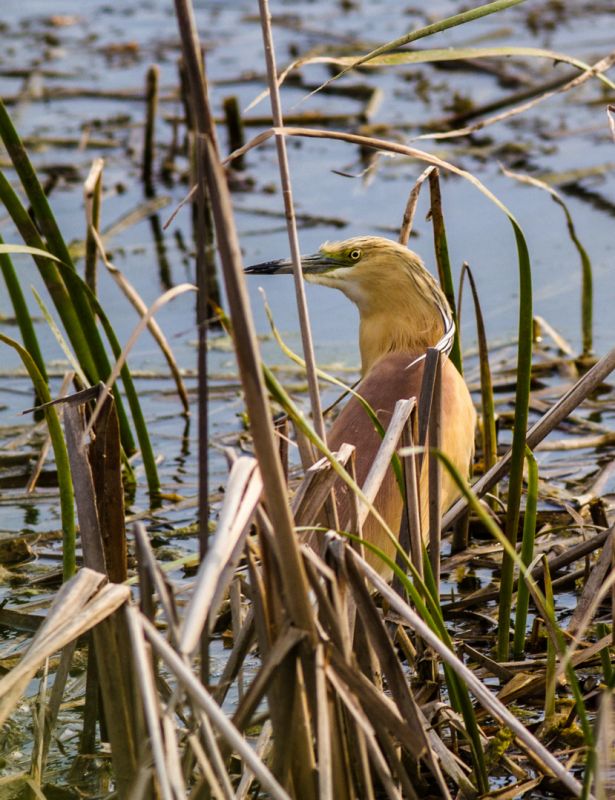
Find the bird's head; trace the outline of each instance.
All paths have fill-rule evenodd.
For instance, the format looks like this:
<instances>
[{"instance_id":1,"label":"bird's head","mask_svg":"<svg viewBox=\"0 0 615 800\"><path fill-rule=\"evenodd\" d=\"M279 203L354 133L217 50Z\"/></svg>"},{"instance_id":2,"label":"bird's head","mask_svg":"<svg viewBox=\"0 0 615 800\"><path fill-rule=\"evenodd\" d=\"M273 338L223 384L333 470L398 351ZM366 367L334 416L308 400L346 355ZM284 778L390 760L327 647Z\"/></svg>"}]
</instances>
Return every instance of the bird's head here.
<instances>
[{"instance_id":1,"label":"bird's head","mask_svg":"<svg viewBox=\"0 0 615 800\"><path fill-rule=\"evenodd\" d=\"M401 244L382 237L360 236L337 242L325 242L316 254L301 256L302 273L308 282L339 289L351 300L356 303L362 313L370 314L380 310L392 309L402 302L406 303L415 294L417 301L429 299L433 302L435 292L441 302L441 291L416 254ZM247 274L287 274L292 272L292 261L284 259L251 266L246 269Z\"/></svg>"}]
</instances>

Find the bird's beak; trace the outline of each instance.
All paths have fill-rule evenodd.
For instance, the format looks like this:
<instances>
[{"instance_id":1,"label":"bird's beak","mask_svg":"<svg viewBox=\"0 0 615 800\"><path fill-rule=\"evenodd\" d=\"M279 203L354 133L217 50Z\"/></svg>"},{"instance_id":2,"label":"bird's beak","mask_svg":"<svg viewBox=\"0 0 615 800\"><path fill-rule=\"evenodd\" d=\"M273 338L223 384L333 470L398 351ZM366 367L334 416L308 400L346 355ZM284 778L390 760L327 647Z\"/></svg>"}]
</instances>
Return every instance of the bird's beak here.
<instances>
[{"instance_id":1,"label":"bird's beak","mask_svg":"<svg viewBox=\"0 0 615 800\"><path fill-rule=\"evenodd\" d=\"M340 267L340 263L333 259L321 253L314 254L300 257L302 271L305 275L324 273ZM292 274L292 262L288 259L282 259L280 260L266 262L246 267L244 271L247 274L264 274L268 275L281 274Z\"/></svg>"}]
</instances>

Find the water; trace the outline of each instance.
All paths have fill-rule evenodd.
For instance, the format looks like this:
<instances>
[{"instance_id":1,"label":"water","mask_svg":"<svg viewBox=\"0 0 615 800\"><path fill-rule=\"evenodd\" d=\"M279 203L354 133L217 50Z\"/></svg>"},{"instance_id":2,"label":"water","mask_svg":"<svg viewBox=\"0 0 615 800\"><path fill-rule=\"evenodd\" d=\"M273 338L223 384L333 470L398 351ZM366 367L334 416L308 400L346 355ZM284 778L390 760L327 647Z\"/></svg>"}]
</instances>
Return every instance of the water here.
<instances>
[{"instance_id":1,"label":"water","mask_svg":"<svg viewBox=\"0 0 615 800\"><path fill-rule=\"evenodd\" d=\"M60 166L66 176L51 193L53 209L68 241L82 240L85 228L81 186L94 156L105 156L103 229L145 202L139 179L144 105L141 101L81 96L39 100L41 90L69 87L142 92L147 66L159 63L162 98L157 126L158 166L172 139L168 116L183 114L177 93L178 38L171 4L156 0L134 3L78 3L50 4L42 0L21 4L8 0L0 13L7 45L0 57L0 92L9 99L21 95L9 108L22 136L81 138L87 130L92 138L116 140L116 148L41 145L31 152L43 180ZM599 85L592 80L569 95L558 95L526 114L482 131L472 139L414 143L472 172L512 210L525 231L532 256L535 309L578 349L580 345L580 268L578 255L568 238L562 212L545 193L515 183L501 174L500 163L539 175L607 165L599 176L583 178L565 195L580 238L593 260L595 288L595 347L600 353L612 345L615 287L612 275L613 167L615 156ZM408 193L425 164L404 158L382 158L368 180L345 178L333 171L359 173L363 167L356 147L337 142L292 139L288 144L297 212L340 221L338 226L320 220L300 227L301 250L313 252L322 241L362 234L396 235ZM499 210L464 179L443 176L443 200L451 259L457 276L463 260L469 260L477 280L490 342L513 340L516 328L518 289L516 255L511 225ZM347 11L338 3L289 2L272 4L278 63L284 66L293 55L316 47L360 53L421 24L459 10L455 2L430 3L428 20L419 10L377 2L353 4ZM384 95L371 124L383 126L384 137L409 139L420 134L419 123L447 116L456 96L481 106L510 92L489 74L409 65L346 76L339 86L359 84L380 88ZM606 53L610 45L606 30L613 17L609 5L568 4L563 17L552 4L533 2L438 35L432 46L526 45L568 52L591 63ZM107 242L114 264L126 274L148 305L160 294L169 278L171 283L194 280L190 218L186 207L156 246L154 233L187 191L185 159L179 157L173 183L157 185L157 195L168 200L166 208L119 233ZM234 93L244 108L264 89L262 43L256 3L197 3L197 20L205 43L214 111L220 116L223 97ZM129 362L134 370L155 376L137 382L158 454L164 490L192 498L196 491L195 422L185 423L159 351L148 336L143 336ZM234 193L236 219L246 264L289 254L282 215L282 206L274 147L271 142L247 155L246 176L252 185ZM344 297L325 288L307 286L318 363L350 367L349 380L358 363L356 310ZM289 278L247 279L265 360L276 365L285 360L270 339L258 286L264 286L278 326L290 347L301 350L291 282ZM239 435L241 405L232 353L221 339L211 351L211 372L220 391L211 402L212 439ZM176 299L157 315L181 366L190 371L195 365L194 297L190 293ZM43 531L60 525L56 500L38 499L35 514L30 503L8 493L0 506L2 531ZM363 102L340 94L320 93L306 100L307 88L289 85L282 90L285 113L358 114ZM19 411L32 403L28 381L9 374L19 365L13 352L4 347L0 388L0 425L20 424ZM137 317L107 274L100 274L100 296L122 341L126 341ZM514 63L495 61L526 85L543 83L570 68L544 60L516 59ZM427 194L419 202L412 245L434 269ZM47 362L56 369L55 388L65 367L64 357L30 298ZM31 284L41 289L37 272L26 257L15 258L25 289ZM315 86L331 74L324 65L313 65L300 70L305 86ZM476 341L472 308L465 304L462 329L465 346ZM225 467L222 457L212 450L213 482L223 483ZM7 241L18 240L4 216L0 231ZM0 313L12 314L4 290L0 291ZM176 524L192 521L193 511L171 516ZM140 490L133 510L145 508L148 500ZM247 114L267 114L267 100ZM15 326L2 322L2 331L15 336ZM226 151L226 131L219 128L221 147ZM248 137L262 129L247 127Z\"/></svg>"},{"instance_id":2,"label":"water","mask_svg":"<svg viewBox=\"0 0 615 800\"><path fill-rule=\"evenodd\" d=\"M111 139L116 146L28 145L42 180L60 168L63 176L50 197L66 240L80 241L86 233L81 188L94 156L105 157L103 229L146 202L139 178L144 104L139 100L84 95L41 100L36 94L55 88L143 91L147 66L160 64L161 102L157 127L158 167L172 139L168 117L184 113L176 91L179 47L171 2L61 2L4 0L0 13L4 45L0 58L0 94L17 100L9 108L23 136ZM599 354L612 346L614 301L612 219L615 203L612 173L615 155L605 113L607 98L594 80L569 95L556 96L525 115L482 131L472 139L414 143L472 172L512 210L525 231L532 259L535 309L580 349L580 265L560 210L545 193L519 185L501 174L500 164L537 175L601 167L600 173L562 186L579 237L593 261L595 288L595 347ZM425 165L405 158L382 158L368 180L344 178L335 172L359 173L364 167L356 147L324 140L290 140L289 151L297 212L320 219L300 224L301 250L311 253L323 241L364 234L396 236L409 190ZM476 277L490 343L511 342L515 337L518 297L517 265L512 230L503 213L466 181L443 175L442 190L450 253L456 277L463 261L468 259ZM440 0L415 7L389 2L324 3L318 2L272 2L278 62L283 66L297 53L324 46L359 53L426 22L459 11L461 4ZM612 10L609 3L568 2L562 15L556 3L533 2L437 36L433 46L514 44L562 50L592 63L611 49ZM345 76L340 86L360 84L381 88L384 96L371 122L383 126L381 136L407 140L421 133L420 123L447 116L456 95L482 105L513 91L486 73L406 66ZM178 157L172 183L157 182L157 197L167 199L166 207L117 234L106 242L114 264L126 274L148 305L171 283L194 280L192 233L187 207L157 243L155 233L188 189L186 159ZM206 49L213 107L219 117L224 96L235 94L244 108L263 90L263 54L256 2L197 2L197 19ZM164 491L194 500L197 488L196 421L185 421L164 361L150 338L143 336L131 358L160 465ZM247 155L244 190L232 194L245 264L288 255L274 147L269 143ZM318 361L351 382L358 368L357 312L344 297L321 287L306 287ZM212 441L237 443L242 431L242 403L233 355L224 336L214 335L210 357L213 391L210 414ZM247 279L265 361L280 366L285 360L270 337L258 287L263 284L277 324L289 346L301 350L290 278ZM20 488L0 490L0 533L37 535L60 527L57 494L43 488L27 499ZM363 102L341 94L320 93L305 101L308 90L330 76L326 66L305 66L301 71L305 86L283 87L284 113L358 114ZM187 294L176 299L157 315L195 396L194 296ZM3 347L0 368L0 448L12 438L5 426L24 425L19 411L33 403L29 381L14 372L20 365L12 350ZM10 569L11 606L32 612L51 597L54 589L29 588L26 582L59 566L57 540L36 544L38 563ZM195 550L194 540L171 530L195 522L195 507L160 513L152 526L161 542L180 553ZM122 342L129 336L137 318L108 275L100 273L100 296ZM563 483L590 472L597 455L589 451L543 456L542 461ZM497 567L474 562L444 575L443 592L461 595L475 584L488 585ZM502 65L525 85L544 83L570 68L544 60L520 60ZM57 389L67 362L29 296L39 336ZM426 193L420 199L412 244L433 271L435 267ZM31 283L46 297L36 270L26 257L14 259L26 291ZM224 486L226 467L220 451L212 447L212 489ZM466 302L461 329L466 349L475 345L474 313ZM15 336L8 299L0 284L0 331ZM27 637L15 633L2 640L4 657L21 651ZM476 621L456 620L457 633L472 639L484 633ZM612 403L594 410L594 421L613 427ZM142 472L132 513L148 508ZM28 765L30 742L19 740L25 751L8 767L15 769ZM7 241L19 240L1 210L0 232ZM570 592L557 597L562 613L569 614L576 597ZM67 711L62 721L75 734L79 727L79 712ZM213 668L215 678L225 657L216 641ZM25 705L16 716L26 730L31 710ZM476 376L476 358L466 362L470 381ZM282 377L286 385L298 379L289 369ZM492 365L497 366L508 349L493 354ZM223 127L218 130L223 151L228 147ZM248 114L266 114L265 101ZM610 460L610 449L603 449L600 458ZM325 389L325 404L336 393ZM248 137L263 129L249 126Z\"/></svg>"}]
</instances>

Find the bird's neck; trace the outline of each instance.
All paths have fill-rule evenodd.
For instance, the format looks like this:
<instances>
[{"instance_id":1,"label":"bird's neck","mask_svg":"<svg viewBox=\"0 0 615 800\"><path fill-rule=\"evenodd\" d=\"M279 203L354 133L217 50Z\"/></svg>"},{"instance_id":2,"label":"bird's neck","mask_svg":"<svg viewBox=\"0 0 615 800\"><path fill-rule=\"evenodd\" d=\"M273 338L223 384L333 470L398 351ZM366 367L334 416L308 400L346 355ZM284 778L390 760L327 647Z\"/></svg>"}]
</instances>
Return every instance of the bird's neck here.
<instances>
[{"instance_id":1,"label":"bird's neck","mask_svg":"<svg viewBox=\"0 0 615 800\"><path fill-rule=\"evenodd\" d=\"M415 290L414 286L398 285L395 293L386 292L386 301L366 304L358 303L360 314L360 347L362 363L362 372L364 376L377 360L387 353L404 352L421 355L430 347L434 347L444 334L444 325L441 312L433 298ZM382 294L375 296L383 298Z\"/></svg>"}]
</instances>

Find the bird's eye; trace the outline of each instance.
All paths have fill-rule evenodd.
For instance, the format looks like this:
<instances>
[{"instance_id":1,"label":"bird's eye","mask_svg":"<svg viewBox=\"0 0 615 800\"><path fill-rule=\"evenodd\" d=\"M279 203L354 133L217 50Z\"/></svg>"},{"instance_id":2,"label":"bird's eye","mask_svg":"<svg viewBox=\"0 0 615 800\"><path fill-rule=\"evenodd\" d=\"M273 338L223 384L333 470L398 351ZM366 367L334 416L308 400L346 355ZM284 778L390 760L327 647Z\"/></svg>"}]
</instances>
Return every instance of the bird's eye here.
<instances>
[{"instance_id":1,"label":"bird's eye","mask_svg":"<svg viewBox=\"0 0 615 800\"><path fill-rule=\"evenodd\" d=\"M359 249L353 249L349 254L349 256L350 260L355 262L359 260L361 257L361 250Z\"/></svg>"}]
</instances>

